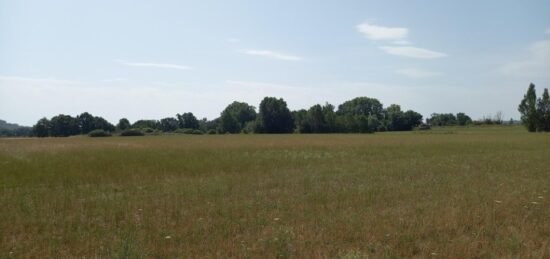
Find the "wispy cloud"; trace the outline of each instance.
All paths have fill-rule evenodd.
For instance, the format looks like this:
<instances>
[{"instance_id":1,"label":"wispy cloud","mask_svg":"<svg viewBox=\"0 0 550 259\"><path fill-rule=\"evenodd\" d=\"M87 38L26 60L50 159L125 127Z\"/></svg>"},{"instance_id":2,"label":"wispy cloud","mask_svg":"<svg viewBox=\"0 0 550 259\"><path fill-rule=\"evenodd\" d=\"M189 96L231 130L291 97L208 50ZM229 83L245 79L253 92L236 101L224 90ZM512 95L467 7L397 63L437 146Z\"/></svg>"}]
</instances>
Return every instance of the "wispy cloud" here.
<instances>
[{"instance_id":1,"label":"wispy cloud","mask_svg":"<svg viewBox=\"0 0 550 259\"><path fill-rule=\"evenodd\" d=\"M142 67L148 67L166 69L188 70L192 69L191 68L191 67L183 65L174 64L160 63L139 62L131 62L117 59L115 61L123 65L129 66Z\"/></svg>"},{"instance_id":2,"label":"wispy cloud","mask_svg":"<svg viewBox=\"0 0 550 259\"><path fill-rule=\"evenodd\" d=\"M379 48L389 54L398 56L402 56L411 58L428 59L433 59L447 57L448 55L444 53L433 51L426 49L414 47L406 46L381 46Z\"/></svg>"},{"instance_id":3,"label":"wispy cloud","mask_svg":"<svg viewBox=\"0 0 550 259\"><path fill-rule=\"evenodd\" d=\"M547 28L545 31L546 34L550 34L550 28Z\"/></svg>"},{"instance_id":4,"label":"wispy cloud","mask_svg":"<svg viewBox=\"0 0 550 259\"><path fill-rule=\"evenodd\" d=\"M305 58L299 56L282 53L268 50L264 50L246 49L247 50L242 50L242 53L249 55L258 56L274 59L288 61L301 61Z\"/></svg>"},{"instance_id":5,"label":"wispy cloud","mask_svg":"<svg viewBox=\"0 0 550 259\"><path fill-rule=\"evenodd\" d=\"M411 58L430 59L446 57L447 54L426 49L410 46L412 43L407 39L409 32L409 28L399 27L386 27L367 23L363 23L356 26L357 30L370 40L385 40L389 43L400 46L380 46L379 48L389 54L394 55L407 57Z\"/></svg>"},{"instance_id":6,"label":"wispy cloud","mask_svg":"<svg viewBox=\"0 0 550 259\"><path fill-rule=\"evenodd\" d=\"M439 76L442 74L438 72L435 72L422 69L414 68L406 68L402 69L396 70L396 73L402 75L412 78L422 79L423 78L429 78Z\"/></svg>"},{"instance_id":7,"label":"wispy cloud","mask_svg":"<svg viewBox=\"0 0 550 259\"><path fill-rule=\"evenodd\" d=\"M357 30L361 33L367 38L373 40L402 40L407 37L409 32L407 28L397 27L387 27L375 25L367 23L363 23L356 26Z\"/></svg>"},{"instance_id":8,"label":"wispy cloud","mask_svg":"<svg viewBox=\"0 0 550 259\"><path fill-rule=\"evenodd\" d=\"M516 77L533 79L534 78L550 78L550 40L546 40L544 41L539 41L534 43L529 46L527 55L525 59L521 61L516 61L507 63L502 66L499 70L503 75Z\"/></svg>"}]
</instances>

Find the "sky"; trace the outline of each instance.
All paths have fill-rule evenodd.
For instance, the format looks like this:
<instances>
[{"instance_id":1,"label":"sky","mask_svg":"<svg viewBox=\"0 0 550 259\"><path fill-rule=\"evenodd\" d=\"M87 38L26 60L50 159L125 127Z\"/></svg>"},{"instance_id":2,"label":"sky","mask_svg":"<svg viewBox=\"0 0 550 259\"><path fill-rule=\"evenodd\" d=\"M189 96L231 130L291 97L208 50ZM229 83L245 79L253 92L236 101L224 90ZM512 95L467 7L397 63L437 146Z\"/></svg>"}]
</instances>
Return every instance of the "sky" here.
<instances>
[{"instance_id":1,"label":"sky","mask_svg":"<svg viewBox=\"0 0 550 259\"><path fill-rule=\"evenodd\" d=\"M33 125L38 119L62 114L77 115L86 111L115 123L124 116L130 120L172 118L178 113L192 112L199 118L215 119L230 102L243 101L257 107L264 96L283 97L291 110L307 108L315 104L328 102L335 105L359 96L377 97L385 106L396 103L404 110L412 109L423 114L464 112L476 119L502 112L505 119L519 118L517 107L530 82L535 83L539 94L550 85L550 1L490 0L434 1L345 1L292 0L262 1L227 0L167 1L98 0L90 1L58 0L0 0L0 119L23 125Z\"/></svg>"}]
</instances>

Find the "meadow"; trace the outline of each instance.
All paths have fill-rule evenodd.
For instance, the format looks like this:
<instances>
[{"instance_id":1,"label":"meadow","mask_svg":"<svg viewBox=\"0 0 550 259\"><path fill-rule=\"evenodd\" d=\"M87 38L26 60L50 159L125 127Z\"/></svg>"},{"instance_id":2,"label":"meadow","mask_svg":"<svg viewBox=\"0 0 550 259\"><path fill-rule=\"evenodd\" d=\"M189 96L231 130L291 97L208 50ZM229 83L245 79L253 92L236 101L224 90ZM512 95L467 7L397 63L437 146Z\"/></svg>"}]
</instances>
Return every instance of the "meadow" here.
<instances>
[{"instance_id":1,"label":"meadow","mask_svg":"<svg viewBox=\"0 0 550 259\"><path fill-rule=\"evenodd\" d=\"M527 132L523 127L501 126L497 127L441 128L428 131L366 134L270 135L177 135L97 138L81 137L33 139L0 139L0 258L234 258L518 258L550 258L550 134Z\"/></svg>"}]
</instances>

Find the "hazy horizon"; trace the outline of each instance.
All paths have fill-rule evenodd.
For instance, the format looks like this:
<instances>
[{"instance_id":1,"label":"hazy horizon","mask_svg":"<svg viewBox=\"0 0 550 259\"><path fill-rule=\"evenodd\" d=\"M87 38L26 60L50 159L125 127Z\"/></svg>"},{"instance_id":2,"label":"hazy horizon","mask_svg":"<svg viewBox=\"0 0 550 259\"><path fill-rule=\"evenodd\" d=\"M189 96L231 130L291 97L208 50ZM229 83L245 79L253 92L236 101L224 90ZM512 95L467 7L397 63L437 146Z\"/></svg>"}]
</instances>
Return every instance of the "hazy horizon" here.
<instances>
[{"instance_id":1,"label":"hazy horizon","mask_svg":"<svg viewBox=\"0 0 550 259\"><path fill-rule=\"evenodd\" d=\"M243 101L257 107L264 96L283 97L291 110L307 108L315 104L328 102L336 106L359 95L377 98L386 106L395 103L423 114L425 118L432 113L464 112L475 119L502 111L504 119L519 118L517 107L529 84L533 81L539 93L550 86L550 1L459 1L455 2L431 1L393 1L389 2L335 1L330 3L313 1L157 1L153 2L113 1L76 2L72 1L0 1L0 120L30 126L40 118L63 114L76 115L86 111L115 123L124 116L130 120L171 118L177 113L192 112L199 118L214 119L231 101Z\"/></svg>"}]
</instances>

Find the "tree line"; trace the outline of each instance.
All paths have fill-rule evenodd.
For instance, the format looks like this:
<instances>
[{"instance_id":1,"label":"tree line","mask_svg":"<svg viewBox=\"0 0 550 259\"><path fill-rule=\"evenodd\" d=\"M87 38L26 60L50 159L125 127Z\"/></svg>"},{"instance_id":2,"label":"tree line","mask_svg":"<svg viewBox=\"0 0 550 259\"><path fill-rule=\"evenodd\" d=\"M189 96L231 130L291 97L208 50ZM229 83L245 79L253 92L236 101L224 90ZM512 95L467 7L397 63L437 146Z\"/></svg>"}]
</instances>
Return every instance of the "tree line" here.
<instances>
[{"instance_id":1,"label":"tree line","mask_svg":"<svg viewBox=\"0 0 550 259\"><path fill-rule=\"evenodd\" d=\"M199 119L191 112L178 114L174 117L168 117L157 120L139 120L133 123L125 118L120 119L115 126L103 118L85 112L75 117L62 114L49 118L41 118L32 128L33 135L39 137L63 137L82 134L88 134L95 130L101 130L107 132L122 132L130 130L137 130L148 133L159 132L170 132L200 134L205 133L213 134L234 133L372 133L378 131L408 131L422 124L422 115L417 112L410 110L403 111L399 105L393 104L385 108L378 99L366 97L358 97L343 103L336 108L334 105L327 103L323 105L317 104L307 109L290 111L284 98L266 97L261 101L257 111L255 107L244 102L234 102L230 104L221 112L219 117L213 120Z\"/></svg>"},{"instance_id":2,"label":"tree line","mask_svg":"<svg viewBox=\"0 0 550 259\"><path fill-rule=\"evenodd\" d=\"M518 107L518 111L520 112L522 122L530 132L550 132L550 98L547 87L544 90L541 98L537 98L535 86L532 82L529 86L527 91Z\"/></svg>"}]
</instances>

